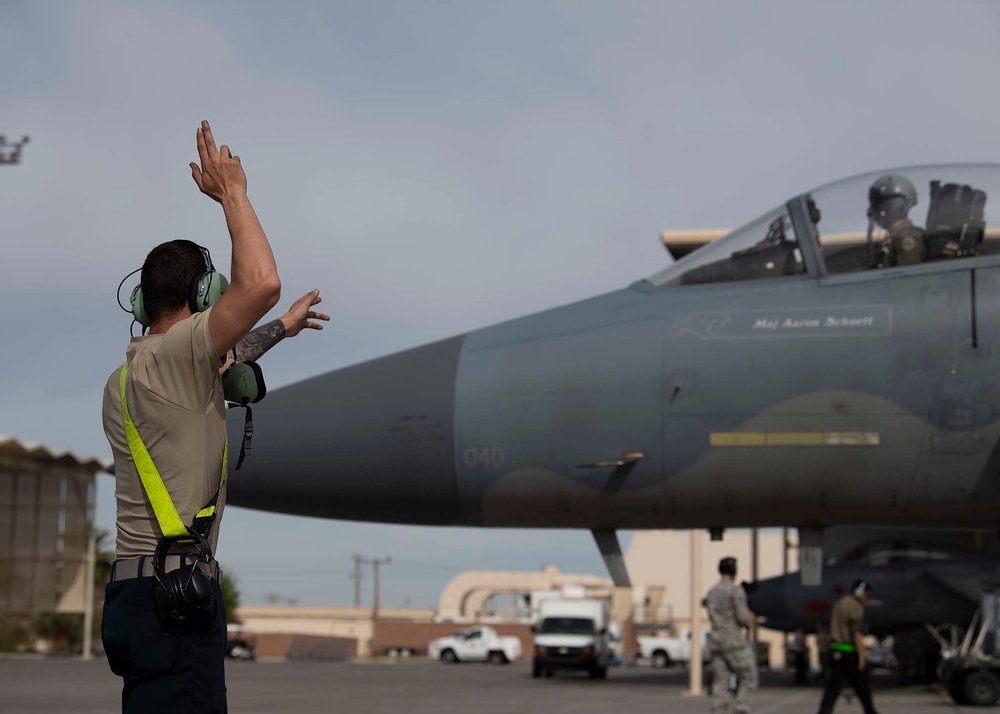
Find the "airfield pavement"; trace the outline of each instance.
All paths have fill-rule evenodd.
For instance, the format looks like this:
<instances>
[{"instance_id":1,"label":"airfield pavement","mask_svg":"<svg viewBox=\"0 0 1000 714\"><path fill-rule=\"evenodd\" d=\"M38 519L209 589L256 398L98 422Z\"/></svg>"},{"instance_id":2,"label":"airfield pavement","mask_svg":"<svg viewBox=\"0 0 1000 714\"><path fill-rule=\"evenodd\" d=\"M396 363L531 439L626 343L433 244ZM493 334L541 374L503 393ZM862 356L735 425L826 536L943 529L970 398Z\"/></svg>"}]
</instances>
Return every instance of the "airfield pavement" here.
<instances>
[{"instance_id":1,"label":"airfield pavement","mask_svg":"<svg viewBox=\"0 0 1000 714\"><path fill-rule=\"evenodd\" d=\"M659 671L645 666L612 668L606 681L593 681L578 675L558 674L552 679L533 679L525 662L503 666L476 664L447 665L423 659L373 663L281 662L229 662L227 670L230 712L279 714L328 714L347 711L351 714L483 714L603 712L705 714L710 710L707 698L686 696L686 672L678 670ZM111 714L120 711L120 681L110 673L104 660L25 659L0 657L0 712L11 714L42 712L49 714ZM752 710L757 714L815 712L822 692L819 686L795 687L781 673L765 673ZM876 677L875 705L881 714L928 714L958 711L976 712L982 709L955 706L944 694L919 688L892 688ZM841 698L836 712L858 712L862 710L856 699L849 703Z\"/></svg>"}]
</instances>

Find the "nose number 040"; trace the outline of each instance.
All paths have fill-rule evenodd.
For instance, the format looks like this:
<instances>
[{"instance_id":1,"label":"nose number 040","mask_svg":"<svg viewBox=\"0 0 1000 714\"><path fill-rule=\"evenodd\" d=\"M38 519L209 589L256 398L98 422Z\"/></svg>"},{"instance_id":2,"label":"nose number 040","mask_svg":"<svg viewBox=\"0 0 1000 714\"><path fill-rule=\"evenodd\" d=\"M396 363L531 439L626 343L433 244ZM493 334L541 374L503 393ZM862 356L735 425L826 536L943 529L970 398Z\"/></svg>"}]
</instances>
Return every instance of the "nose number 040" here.
<instances>
[{"instance_id":1,"label":"nose number 040","mask_svg":"<svg viewBox=\"0 0 1000 714\"><path fill-rule=\"evenodd\" d=\"M504 465L505 459L504 449L497 447L489 448L469 447L464 450L463 461L466 466L484 466L499 467Z\"/></svg>"}]
</instances>

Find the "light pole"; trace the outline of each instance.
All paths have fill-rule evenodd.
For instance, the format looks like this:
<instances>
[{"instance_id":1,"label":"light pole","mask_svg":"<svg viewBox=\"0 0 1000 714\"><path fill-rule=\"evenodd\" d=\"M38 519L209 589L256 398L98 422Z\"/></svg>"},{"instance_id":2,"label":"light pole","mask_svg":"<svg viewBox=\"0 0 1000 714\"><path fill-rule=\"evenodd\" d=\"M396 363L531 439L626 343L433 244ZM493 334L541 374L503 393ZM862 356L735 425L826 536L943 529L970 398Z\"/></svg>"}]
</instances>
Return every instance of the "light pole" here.
<instances>
[{"instance_id":1,"label":"light pole","mask_svg":"<svg viewBox=\"0 0 1000 714\"><path fill-rule=\"evenodd\" d=\"M19 142L8 141L4 135L0 135L0 165L5 164L15 165L20 163L20 158L22 147L29 142L29 138L26 134Z\"/></svg>"},{"instance_id":2,"label":"light pole","mask_svg":"<svg viewBox=\"0 0 1000 714\"><path fill-rule=\"evenodd\" d=\"M701 632L702 564L702 531L693 528L690 532L691 584L691 620L689 630L691 634L691 644L689 664L689 694L693 696L702 696L702 665L703 661Z\"/></svg>"}]
</instances>

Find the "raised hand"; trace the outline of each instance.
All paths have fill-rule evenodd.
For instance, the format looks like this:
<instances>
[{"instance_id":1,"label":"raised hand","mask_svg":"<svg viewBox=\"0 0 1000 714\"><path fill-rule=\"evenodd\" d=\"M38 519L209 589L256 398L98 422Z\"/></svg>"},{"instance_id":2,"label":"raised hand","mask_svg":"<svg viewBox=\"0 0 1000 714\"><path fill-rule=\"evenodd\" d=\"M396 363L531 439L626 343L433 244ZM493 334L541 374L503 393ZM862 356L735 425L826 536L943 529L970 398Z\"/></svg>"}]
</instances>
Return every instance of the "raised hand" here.
<instances>
[{"instance_id":1,"label":"raised hand","mask_svg":"<svg viewBox=\"0 0 1000 714\"><path fill-rule=\"evenodd\" d=\"M280 318L285 328L285 337L292 337L296 335L303 329L311 329L322 330L323 326L310 320L330 321L330 316L312 310L312 307L323 301L318 290L313 290L297 300L285 315Z\"/></svg>"},{"instance_id":2,"label":"raised hand","mask_svg":"<svg viewBox=\"0 0 1000 714\"><path fill-rule=\"evenodd\" d=\"M224 145L218 150L208 121L202 121L201 127L197 130L197 147L201 166L193 162L190 164L193 179L201 191L218 202L223 203L228 199L236 198L247 195L247 178L238 156L233 156L228 146Z\"/></svg>"}]
</instances>

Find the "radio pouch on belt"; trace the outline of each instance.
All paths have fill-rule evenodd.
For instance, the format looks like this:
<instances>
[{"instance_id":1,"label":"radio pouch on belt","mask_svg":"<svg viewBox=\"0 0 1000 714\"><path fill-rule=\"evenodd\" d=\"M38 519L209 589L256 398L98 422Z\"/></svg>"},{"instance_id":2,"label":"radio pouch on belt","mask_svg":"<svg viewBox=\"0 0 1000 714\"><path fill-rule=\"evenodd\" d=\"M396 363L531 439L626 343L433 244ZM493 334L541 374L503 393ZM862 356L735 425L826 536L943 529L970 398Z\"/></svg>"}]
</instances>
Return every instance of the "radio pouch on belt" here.
<instances>
[{"instance_id":1,"label":"radio pouch on belt","mask_svg":"<svg viewBox=\"0 0 1000 714\"><path fill-rule=\"evenodd\" d=\"M179 515L128 411L126 396L126 381L128 368L126 362L120 372L120 395L126 439L142 485L152 507L162 534L153 557L154 576L157 583L154 596L158 612L164 619L183 620L213 608L215 601L214 593L209 576L199 567L199 563L211 564L213 560L212 549L207 539L215 519L218 497L227 474L228 440L224 449L220 487L207 505L197 513L190 526L185 526ZM194 542L198 547L198 554L181 554L181 558L193 557L195 561L166 573L165 561L172 545L178 542Z\"/></svg>"}]
</instances>

